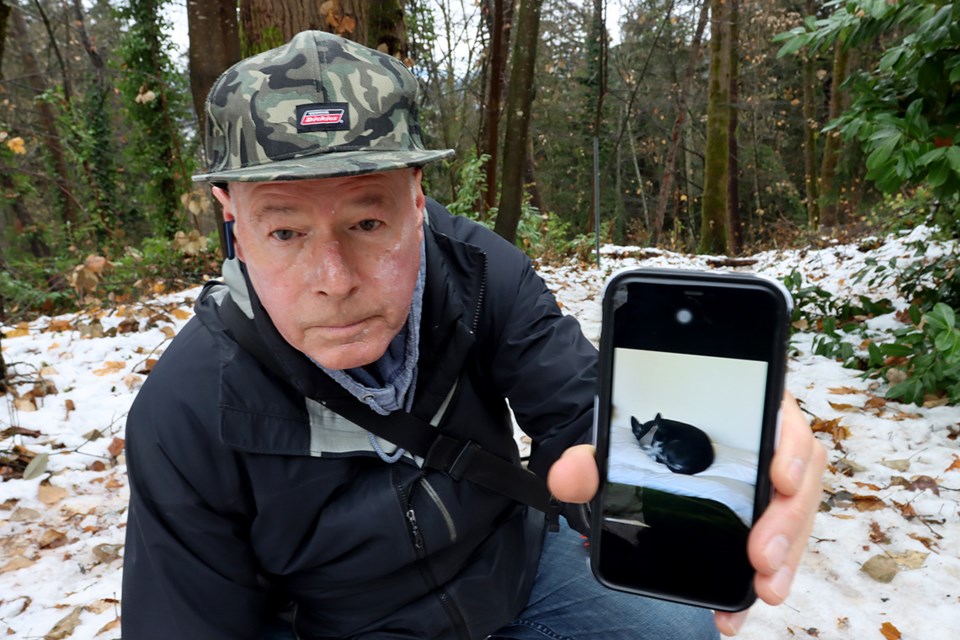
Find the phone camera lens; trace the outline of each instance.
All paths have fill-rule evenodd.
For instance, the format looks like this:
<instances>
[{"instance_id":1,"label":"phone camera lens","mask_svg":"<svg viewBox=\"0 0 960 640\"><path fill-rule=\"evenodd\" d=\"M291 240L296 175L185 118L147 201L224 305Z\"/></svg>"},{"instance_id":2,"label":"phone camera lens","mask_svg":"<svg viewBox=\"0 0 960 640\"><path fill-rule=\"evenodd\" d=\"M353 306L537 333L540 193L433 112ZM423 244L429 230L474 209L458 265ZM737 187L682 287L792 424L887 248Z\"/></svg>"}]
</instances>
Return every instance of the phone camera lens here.
<instances>
[{"instance_id":1,"label":"phone camera lens","mask_svg":"<svg viewBox=\"0 0 960 640\"><path fill-rule=\"evenodd\" d=\"M692 321L693 317L693 313L688 309L684 308L679 310L676 315L677 322L683 325L688 325Z\"/></svg>"}]
</instances>

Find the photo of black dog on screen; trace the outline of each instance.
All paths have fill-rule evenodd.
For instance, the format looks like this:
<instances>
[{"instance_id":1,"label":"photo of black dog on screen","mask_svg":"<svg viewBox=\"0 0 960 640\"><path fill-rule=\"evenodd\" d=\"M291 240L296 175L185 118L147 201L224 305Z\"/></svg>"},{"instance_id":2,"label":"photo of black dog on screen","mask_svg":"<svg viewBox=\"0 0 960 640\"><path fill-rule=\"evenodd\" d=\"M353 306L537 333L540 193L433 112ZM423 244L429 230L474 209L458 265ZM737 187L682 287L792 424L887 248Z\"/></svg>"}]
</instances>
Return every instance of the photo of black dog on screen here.
<instances>
[{"instance_id":1,"label":"photo of black dog on screen","mask_svg":"<svg viewBox=\"0 0 960 640\"><path fill-rule=\"evenodd\" d=\"M682 422L664 418L658 412L654 419L641 424L635 417L631 417L632 430L641 448L657 462L665 465L674 473L692 475L706 470L714 462L714 449L708 435L698 427Z\"/></svg>"}]
</instances>

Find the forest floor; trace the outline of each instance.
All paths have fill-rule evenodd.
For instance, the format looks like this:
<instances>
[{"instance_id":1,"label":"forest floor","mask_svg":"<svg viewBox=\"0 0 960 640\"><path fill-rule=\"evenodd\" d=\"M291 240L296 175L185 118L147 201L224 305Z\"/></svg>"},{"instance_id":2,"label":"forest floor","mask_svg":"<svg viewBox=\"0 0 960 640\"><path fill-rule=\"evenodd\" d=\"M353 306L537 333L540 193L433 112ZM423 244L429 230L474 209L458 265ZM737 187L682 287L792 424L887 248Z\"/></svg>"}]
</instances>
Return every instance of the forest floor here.
<instances>
[{"instance_id":1,"label":"forest floor","mask_svg":"<svg viewBox=\"0 0 960 640\"><path fill-rule=\"evenodd\" d=\"M0 398L5 410L0 415L0 636L24 639L119 639L120 595L128 488L123 449L125 416L136 393L158 356L191 316L197 288L128 305L36 320L4 328L3 355L15 374L14 391ZM740 637L757 640L805 638L943 640L956 638L960 605L960 407L906 405L884 399L886 382L865 379L831 359L812 354L813 333L799 332L793 337L787 384L809 417L819 439L829 448L830 467L824 479L823 504L790 597L782 607L756 606ZM764 252L737 268L781 278L797 268L805 279L840 297L889 297L900 311L907 305L888 281L871 286L855 277L868 260L916 260L910 241L925 241L928 256L957 248L928 241L929 230L918 229L909 234L817 249ZM579 319L588 338L599 339L601 285L612 272L625 267L713 268L717 259L627 247L604 247L602 268L577 262L540 268L565 311ZM901 326L894 313L867 321L877 339Z\"/></svg>"}]
</instances>

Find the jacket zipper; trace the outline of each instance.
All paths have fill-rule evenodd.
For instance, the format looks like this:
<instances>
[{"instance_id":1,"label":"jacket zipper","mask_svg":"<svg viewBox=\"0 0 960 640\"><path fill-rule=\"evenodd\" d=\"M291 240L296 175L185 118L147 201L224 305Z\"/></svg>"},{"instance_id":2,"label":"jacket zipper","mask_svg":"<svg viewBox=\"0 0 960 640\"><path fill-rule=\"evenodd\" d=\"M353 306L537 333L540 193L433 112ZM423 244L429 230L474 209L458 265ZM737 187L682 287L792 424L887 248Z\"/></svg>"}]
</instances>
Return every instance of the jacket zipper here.
<instances>
[{"instance_id":1,"label":"jacket zipper","mask_svg":"<svg viewBox=\"0 0 960 640\"><path fill-rule=\"evenodd\" d=\"M412 492L408 495L399 476L399 471L395 466L392 471L394 478L394 483L404 516L419 570L429 590L437 596L446 611L458 638L469 640L470 636L467 630L465 621L459 609L446 592L439 585L425 560L426 556L424 539L412 503ZM422 472L413 488L424 479Z\"/></svg>"},{"instance_id":2,"label":"jacket zipper","mask_svg":"<svg viewBox=\"0 0 960 640\"><path fill-rule=\"evenodd\" d=\"M479 325L481 310L484 302L487 279L487 257L485 253L482 256L482 263L480 287L477 297L476 309L471 329L471 333L475 335L477 333Z\"/></svg>"}]
</instances>

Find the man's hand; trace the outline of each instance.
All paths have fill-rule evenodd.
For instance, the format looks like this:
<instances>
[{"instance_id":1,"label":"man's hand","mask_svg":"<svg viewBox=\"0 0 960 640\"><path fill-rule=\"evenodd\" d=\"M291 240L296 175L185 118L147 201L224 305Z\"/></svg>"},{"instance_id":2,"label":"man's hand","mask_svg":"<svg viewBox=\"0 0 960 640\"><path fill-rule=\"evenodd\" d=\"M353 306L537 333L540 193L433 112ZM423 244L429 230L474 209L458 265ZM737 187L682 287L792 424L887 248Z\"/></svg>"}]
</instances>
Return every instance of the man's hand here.
<instances>
[{"instance_id":1,"label":"man's hand","mask_svg":"<svg viewBox=\"0 0 960 640\"><path fill-rule=\"evenodd\" d=\"M825 448L816 441L794 398L786 393L783 403L780 442L771 464L771 477L776 493L763 515L753 528L748 541L748 554L756 571L755 588L760 599L771 605L781 604L788 595L793 578L809 536L822 495L821 480L826 464ZM596 464L594 446L579 445L570 448L550 468L547 481L551 493L562 502L583 503L593 498L599 487L599 476ZM715 618L718 629L725 635L735 635L747 616L747 610L738 613L717 612Z\"/></svg>"},{"instance_id":2,"label":"man's hand","mask_svg":"<svg viewBox=\"0 0 960 640\"><path fill-rule=\"evenodd\" d=\"M816 440L794 398L786 393L782 408L780 442L771 464L771 477L776 493L763 515L753 528L748 541L748 554L756 571L755 588L760 599L772 606L783 602L789 593L796 570L807 543L822 496L821 481L827 458L825 448ZM747 617L747 611L733 613L717 612L715 619L718 628L725 635L735 635Z\"/></svg>"}]
</instances>

